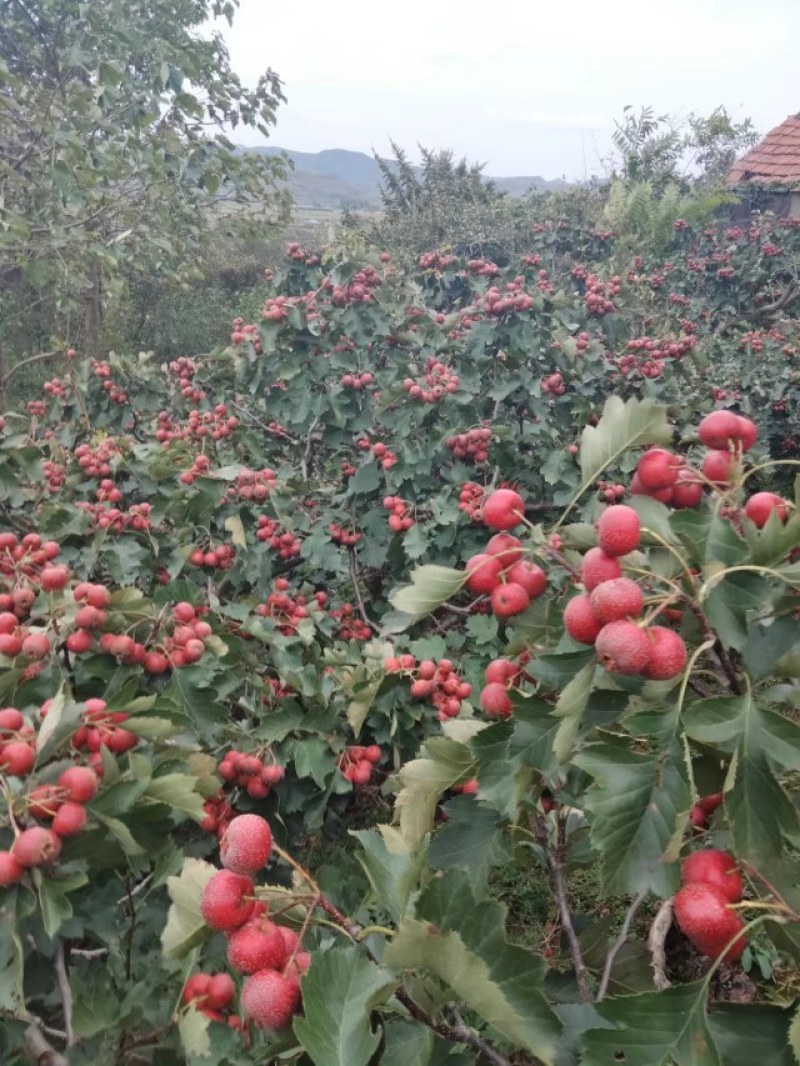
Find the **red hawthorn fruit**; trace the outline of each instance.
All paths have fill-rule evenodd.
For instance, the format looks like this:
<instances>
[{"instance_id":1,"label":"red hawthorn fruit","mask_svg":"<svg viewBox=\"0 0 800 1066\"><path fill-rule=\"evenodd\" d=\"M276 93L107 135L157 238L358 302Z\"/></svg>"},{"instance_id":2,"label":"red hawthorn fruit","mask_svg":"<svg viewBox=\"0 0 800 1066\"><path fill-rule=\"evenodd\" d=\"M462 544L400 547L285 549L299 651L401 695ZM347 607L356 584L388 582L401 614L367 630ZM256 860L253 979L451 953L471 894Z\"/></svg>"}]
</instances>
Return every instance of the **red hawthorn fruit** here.
<instances>
[{"instance_id":1,"label":"red hawthorn fruit","mask_svg":"<svg viewBox=\"0 0 800 1066\"><path fill-rule=\"evenodd\" d=\"M785 522L788 518L790 505L783 497L771 492L766 491L756 493L747 500L744 509L745 515L759 528L763 528L772 513L776 512L781 521Z\"/></svg>"},{"instance_id":2,"label":"red hawthorn fruit","mask_svg":"<svg viewBox=\"0 0 800 1066\"><path fill-rule=\"evenodd\" d=\"M285 1029L290 1023L300 1004L300 989L297 982L272 970L264 970L252 975L245 981L241 996L241 1002L245 1016L262 1028L277 1030Z\"/></svg>"},{"instance_id":3,"label":"red hawthorn fruit","mask_svg":"<svg viewBox=\"0 0 800 1066\"><path fill-rule=\"evenodd\" d=\"M62 837L68 837L76 835L85 827L87 819L86 809L82 804L68 801L60 806L53 819L52 826L53 831Z\"/></svg>"},{"instance_id":4,"label":"red hawthorn fruit","mask_svg":"<svg viewBox=\"0 0 800 1066\"><path fill-rule=\"evenodd\" d=\"M61 791L58 786L49 784L35 786L28 795L27 812L29 816L38 820L50 819L54 816L63 801Z\"/></svg>"},{"instance_id":5,"label":"red hawthorn fruit","mask_svg":"<svg viewBox=\"0 0 800 1066\"><path fill-rule=\"evenodd\" d=\"M595 644L599 659L604 668L610 672L628 675L640 673L647 665L651 652L651 644L645 632L634 622L627 620L617 620L604 625L598 634Z\"/></svg>"},{"instance_id":6,"label":"red hawthorn fruit","mask_svg":"<svg viewBox=\"0 0 800 1066\"><path fill-rule=\"evenodd\" d=\"M5 744L0 753L0 767L13 776L21 777L29 774L35 765L36 755L34 748L23 741L15 741Z\"/></svg>"},{"instance_id":7,"label":"red hawthorn fruit","mask_svg":"<svg viewBox=\"0 0 800 1066\"><path fill-rule=\"evenodd\" d=\"M671 503L673 507L680 509L695 508L700 504L703 493L703 486L701 481L692 473L685 471L680 473L677 481L672 490Z\"/></svg>"},{"instance_id":8,"label":"red hawthorn fruit","mask_svg":"<svg viewBox=\"0 0 800 1066\"><path fill-rule=\"evenodd\" d=\"M98 788L98 781L94 771L87 767L81 766L73 766L63 771L58 780L58 785L65 789L69 800L78 803L86 803L94 797Z\"/></svg>"},{"instance_id":9,"label":"red hawthorn fruit","mask_svg":"<svg viewBox=\"0 0 800 1066\"><path fill-rule=\"evenodd\" d=\"M640 523L638 515L634 509L624 504L616 504L607 507L597 522L598 540L599 547L607 554L615 557L625 555L637 548L640 540Z\"/></svg>"},{"instance_id":10,"label":"red hawthorn fruit","mask_svg":"<svg viewBox=\"0 0 800 1066\"><path fill-rule=\"evenodd\" d=\"M599 623L603 625L620 619L640 615L644 604L644 598L640 586L634 581L624 576L597 585L590 595L590 606Z\"/></svg>"},{"instance_id":11,"label":"red hawthorn fruit","mask_svg":"<svg viewBox=\"0 0 800 1066\"><path fill-rule=\"evenodd\" d=\"M547 587L547 576L544 570L536 564L526 561L518 561L507 572L507 578L509 582L519 585L525 590L531 600L536 598L543 594Z\"/></svg>"},{"instance_id":12,"label":"red hawthorn fruit","mask_svg":"<svg viewBox=\"0 0 800 1066\"><path fill-rule=\"evenodd\" d=\"M571 599L565 607L563 618L564 625L571 637L578 642L589 645L594 644L601 628L592 610L589 595L579 594Z\"/></svg>"},{"instance_id":13,"label":"red hawthorn fruit","mask_svg":"<svg viewBox=\"0 0 800 1066\"><path fill-rule=\"evenodd\" d=\"M735 903L741 901L744 891L744 882L734 857L727 852L715 849L707 849L694 852L684 860L681 870L681 877L684 884L695 883L713 884L722 889L729 901Z\"/></svg>"},{"instance_id":14,"label":"red hawthorn fruit","mask_svg":"<svg viewBox=\"0 0 800 1066\"><path fill-rule=\"evenodd\" d=\"M491 537L484 550L485 554L500 558L504 568L508 568L519 562L523 557L524 551L521 541L516 537L507 533L498 533Z\"/></svg>"},{"instance_id":15,"label":"red hawthorn fruit","mask_svg":"<svg viewBox=\"0 0 800 1066\"><path fill-rule=\"evenodd\" d=\"M252 874L263 868L269 860L272 848L272 835L270 827L266 820L256 814L244 814L233 818L220 838L220 860L227 869L239 874Z\"/></svg>"},{"instance_id":16,"label":"red hawthorn fruit","mask_svg":"<svg viewBox=\"0 0 800 1066\"><path fill-rule=\"evenodd\" d=\"M201 913L207 925L214 930L223 931L230 931L244 924L252 915L256 902L252 898L254 887L252 881L249 877L224 869L215 873L206 885L201 898Z\"/></svg>"},{"instance_id":17,"label":"red hawthorn fruit","mask_svg":"<svg viewBox=\"0 0 800 1066\"><path fill-rule=\"evenodd\" d=\"M17 732L24 726L24 720L23 716L19 710L11 707L0 710L0 732L5 731Z\"/></svg>"},{"instance_id":18,"label":"red hawthorn fruit","mask_svg":"<svg viewBox=\"0 0 800 1066\"><path fill-rule=\"evenodd\" d=\"M703 461L701 469L704 476L713 483L724 486L730 484L732 473L736 464L736 459L730 452L721 451L709 451Z\"/></svg>"},{"instance_id":19,"label":"red hawthorn fruit","mask_svg":"<svg viewBox=\"0 0 800 1066\"><path fill-rule=\"evenodd\" d=\"M286 951L287 958L291 956L296 950L300 943L300 939L299 935L296 931L285 926L277 926L283 938Z\"/></svg>"},{"instance_id":20,"label":"red hawthorn fruit","mask_svg":"<svg viewBox=\"0 0 800 1066\"><path fill-rule=\"evenodd\" d=\"M731 445L740 439L741 429L739 422L739 416L734 412L726 410L718 410L711 413L702 419L698 428L698 436L702 444L711 449L727 451Z\"/></svg>"},{"instance_id":21,"label":"red hawthorn fruit","mask_svg":"<svg viewBox=\"0 0 800 1066\"><path fill-rule=\"evenodd\" d=\"M0 887L6 887L10 885L18 883L23 877L25 872L25 868L19 861L15 854L9 851L0 851Z\"/></svg>"},{"instance_id":22,"label":"red hawthorn fruit","mask_svg":"<svg viewBox=\"0 0 800 1066\"><path fill-rule=\"evenodd\" d=\"M519 494L509 489L498 489L489 495L484 502L482 512L484 522L491 528L498 530L509 530L522 523L524 512L524 502Z\"/></svg>"},{"instance_id":23,"label":"red hawthorn fruit","mask_svg":"<svg viewBox=\"0 0 800 1066\"><path fill-rule=\"evenodd\" d=\"M648 628L645 632L651 644L650 658L646 666L642 671L643 676L650 680L668 680L680 675L683 671L687 661L687 649L680 635L665 627L654 625Z\"/></svg>"},{"instance_id":24,"label":"red hawthorn fruit","mask_svg":"<svg viewBox=\"0 0 800 1066\"><path fill-rule=\"evenodd\" d=\"M31 633L22 640L21 651L24 656L29 659L37 660L45 658L50 652L51 646L49 639L42 633Z\"/></svg>"},{"instance_id":25,"label":"red hawthorn fruit","mask_svg":"<svg viewBox=\"0 0 800 1066\"><path fill-rule=\"evenodd\" d=\"M714 884L702 883L691 883L683 886L674 897L674 913L676 922L681 930L701 953L716 959L732 939L744 930L744 922L737 912L731 909L729 900L722 888ZM740 935L724 954L725 961L734 962L740 958L747 944L746 936Z\"/></svg>"},{"instance_id":26,"label":"red hawthorn fruit","mask_svg":"<svg viewBox=\"0 0 800 1066\"><path fill-rule=\"evenodd\" d=\"M219 973L211 977L205 990L208 1006L216 1010L223 1010L231 1004L235 991L235 985L230 975L226 973Z\"/></svg>"},{"instance_id":27,"label":"red hawthorn fruit","mask_svg":"<svg viewBox=\"0 0 800 1066\"><path fill-rule=\"evenodd\" d=\"M671 451L658 447L647 450L641 457L637 465L636 471L640 484L648 493L669 488L675 484L682 461Z\"/></svg>"},{"instance_id":28,"label":"red hawthorn fruit","mask_svg":"<svg viewBox=\"0 0 800 1066\"><path fill-rule=\"evenodd\" d=\"M529 594L523 586L516 583L510 582L496 586L491 595L491 605L493 613L500 618L506 618L523 612L530 604Z\"/></svg>"},{"instance_id":29,"label":"red hawthorn fruit","mask_svg":"<svg viewBox=\"0 0 800 1066\"><path fill-rule=\"evenodd\" d=\"M739 436L739 441L742 451L748 451L754 446L757 440L758 434L757 426L750 419L743 416L737 416Z\"/></svg>"},{"instance_id":30,"label":"red hawthorn fruit","mask_svg":"<svg viewBox=\"0 0 800 1066\"><path fill-rule=\"evenodd\" d=\"M503 658L493 660L488 664L485 670L485 679L487 684L494 683L499 683L505 687L518 672L518 668L508 660Z\"/></svg>"},{"instance_id":31,"label":"red hawthorn fruit","mask_svg":"<svg viewBox=\"0 0 800 1066\"><path fill-rule=\"evenodd\" d=\"M205 996L211 979L210 974L199 973L191 975L187 980L182 993L182 1000L184 1004L188 1004L194 1000Z\"/></svg>"},{"instance_id":32,"label":"red hawthorn fruit","mask_svg":"<svg viewBox=\"0 0 800 1066\"><path fill-rule=\"evenodd\" d=\"M84 654L92 648L94 640L92 633L86 630L78 629L69 634L66 639L66 646L68 650L76 654Z\"/></svg>"},{"instance_id":33,"label":"red hawthorn fruit","mask_svg":"<svg viewBox=\"0 0 800 1066\"><path fill-rule=\"evenodd\" d=\"M43 827L36 826L25 830L18 836L12 847L12 853L22 866L29 867L46 865L56 860L61 850L61 840L54 832Z\"/></svg>"},{"instance_id":34,"label":"red hawthorn fruit","mask_svg":"<svg viewBox=\"0 0 800 1066\"><path fill-rule=\"evenodd\" d=\"M620 564L617 558L607 555L600 547L593 547L586 552L581 565L581 580L588 593L602 583L620 577L622 573Z\"/></svg>"},{"instance_id":35,"label":"red hawthorn fruit","mask_svg":"<svg viewBox=\"0 0 800 1066\"><path fill-rule=\"evenodd\" d=\"M505 686L498 682L489 682L482 690L480 694L480 703L483 710L492 717L503 718L509 717L512 712L512 703Z\"/></svg>"},{"instance_id":36,"label":"red hawthorn fruit","mask_svg":"<svg viewBox=\"0 0 800 1066\"><path fill-rule=\"evenodd\" d=\"M298 951L293 961L289 962L284 970L284 976L288 979L294 981L299 989L301 979L308 971L311 965L311 957L310 953L303 951Z\"/></svg>"},{"instance_id":37,"label":"red hawthorn fruit","mask_svg":"<svg viewBox=\"0 0 800 1066\"><path fill-rule=\"evenodd\" d=\"M248 922L229 934L228 941L228 949L227 956L229 964L232 968L243 974L251 974L264 969L280 969L285 963L287 956L286 945L279 927L270 921L264 921L259 918Z\"/></svg>"},{"instance_id":38,"label":"red hawthorn fruit","mask_svg":"<svg viewBox=\"0 0 800 1066\"><path fill-rule=\"evenodd\" d=\"M467 560L466 569L468 576L465 583L468 590L477 595L491 593L499 583L501 574L503 570L503 562L498 558L485 554L478 554Z\"/></svg>"},{"instance_id":39,"label":"red hawthorn fruit","mask_svg":"<svg viewBox=\"0 0 800 1066\"><path fill-rule=\"evenodd\" d=\"M63 589L69 581L70 573L68 567L61 565L47 566L42 569L39 578L39 582L42 590L48 592Z\"/></svg>"}]
</instances>

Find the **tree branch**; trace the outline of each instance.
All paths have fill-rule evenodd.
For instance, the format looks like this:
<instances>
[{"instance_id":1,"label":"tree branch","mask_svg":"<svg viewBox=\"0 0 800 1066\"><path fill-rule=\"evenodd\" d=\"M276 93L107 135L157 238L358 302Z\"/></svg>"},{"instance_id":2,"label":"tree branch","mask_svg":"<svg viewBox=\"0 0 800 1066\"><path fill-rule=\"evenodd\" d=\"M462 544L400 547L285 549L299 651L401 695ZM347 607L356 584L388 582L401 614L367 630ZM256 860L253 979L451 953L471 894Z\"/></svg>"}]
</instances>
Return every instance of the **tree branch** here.
<instances>
[{"instance_id":1,"label":"tree branch","mask_svg":"<svg viewBox=\"0 0 800 1066\"><path fill-rule=\"evenodd\" d=\"M651 956L651 965L654 972L654 983L657 990L661 991L671 986L666 974L666 963L665 940L672 923L673 909L672 899L668 899L662 903L651 925L647 943Z\"/></svg>"},{"instance_id":2,"label":"tree branch","mask_svg":"<svg viewBox=\"0 0 800 1066\"><path fill-rule=\"evenodd\" d=\"M39 1024L38 1019L34 1019L25 1031L24 1042L25 1053L32 1066L69 1066L68 1060L60 1053L53 1048L46 1038Z\"/></svg>"},{"instance_id":3,"label":"tree branch","mask_svg":"<svg viewBox=\"0 0 800 1066\"><path fill-rule=\"evenodd\" d=\"M55 970L62 1002L67 1047L73 1046L75 1042L72 1020L73 1006L73 997L66 970L65 950L63 940L59 940L59 944L54 961Z\"/></svg>"},{"instance_id":4,"label":"tree branch","mask_svg":"<svg viewBox=\"0 0 800 1066\"><path fill-rule=\"evenodd\" d=\"M598 992L596 998L596 1002L600 1002L605 997L610 981L614 963L619 952L626 942L630 931L630 927L634 917L645 897L646 893L641 891L635 898L627 910L619 933L617 938L607 954Z\"/></svg>"}]
</instances>

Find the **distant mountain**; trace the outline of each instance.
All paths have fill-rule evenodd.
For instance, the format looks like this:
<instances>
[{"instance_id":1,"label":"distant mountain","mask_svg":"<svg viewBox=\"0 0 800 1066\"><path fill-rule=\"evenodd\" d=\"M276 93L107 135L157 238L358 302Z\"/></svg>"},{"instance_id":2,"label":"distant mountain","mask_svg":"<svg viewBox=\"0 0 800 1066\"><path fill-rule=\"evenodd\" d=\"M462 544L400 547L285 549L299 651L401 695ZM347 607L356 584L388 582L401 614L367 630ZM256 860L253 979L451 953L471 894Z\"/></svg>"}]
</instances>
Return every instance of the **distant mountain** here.
<instances>
[{"instance_id":1,"label":"distant mountain","mask_svg":"<svg viewBox=\"0 0 800 1066\"><path fill-rule=\"evenodd\" d=\"M376 161L365 153L340 149L329 149L314 153L286 150L273 146L246 149L264 155L286 154L296 166L286 182L298 207L315 209L340 210L344 208L368 210L379 208L381 204L380 195L381 173ZM559 179L547 180L539 176L525 176L489 178L498 188L513 197L522 197L532 190L558 189L567 187L567 183Z\"/></svg>"}]
</instances>

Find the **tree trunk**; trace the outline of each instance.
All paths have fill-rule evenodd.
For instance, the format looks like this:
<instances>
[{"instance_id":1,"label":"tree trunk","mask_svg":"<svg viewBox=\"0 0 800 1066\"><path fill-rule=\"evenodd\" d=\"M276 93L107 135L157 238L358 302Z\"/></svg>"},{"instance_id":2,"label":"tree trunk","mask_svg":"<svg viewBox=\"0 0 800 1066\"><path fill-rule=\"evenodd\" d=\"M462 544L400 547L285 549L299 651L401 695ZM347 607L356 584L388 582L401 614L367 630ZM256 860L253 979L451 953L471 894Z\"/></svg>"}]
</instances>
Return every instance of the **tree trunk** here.
<instances>
[{"instance_id":1,"label":"tree trunk","mask_svg":"<svg viewBox=\"0 0 800 1066\"><path fill-rule=\"evenodd\" d=\"M93 280L91 286L84 296L84 351L89 357L99 358L100 354L103 312L102 301L102 288L100 268L95 266Z\"/></svg>"}]
</instances>

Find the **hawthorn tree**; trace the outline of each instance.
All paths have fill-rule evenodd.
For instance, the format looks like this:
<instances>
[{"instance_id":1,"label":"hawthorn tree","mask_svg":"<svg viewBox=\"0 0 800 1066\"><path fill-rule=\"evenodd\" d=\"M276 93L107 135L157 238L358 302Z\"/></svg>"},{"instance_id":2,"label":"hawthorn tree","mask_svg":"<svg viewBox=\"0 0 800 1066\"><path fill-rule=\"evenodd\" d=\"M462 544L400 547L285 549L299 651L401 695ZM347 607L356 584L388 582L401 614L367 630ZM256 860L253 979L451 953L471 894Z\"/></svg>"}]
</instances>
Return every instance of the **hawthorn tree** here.
<instances>
[{"instance_id":1,"label":"hawthorn tree","mask_svg":"<svg viewBox=\"0 0 800 1066\"><path fill-rule=\"evenodd\" d=\"M45 292L58 324L47 322L66 340L84 335L89 351L97 348L105 288L125 265L135 264L144 275L194 275L196 254L215 219L231 205L248 205L248 223L274 215L281 204L274 184L283 164L274 158L238 152L228 135L242 125L268 135L283 96L278 76L268 69L254 88L245 87L233 69L222 37L206 28L211 17L234 18L237 0L102 0L88 5L75 0L3 0L0 11L3 28L0 48L0 295L6 306L18 309L23 298L39 304ZM233 225L231 212L222 218Z\"/></svg>"}]
</instances>

